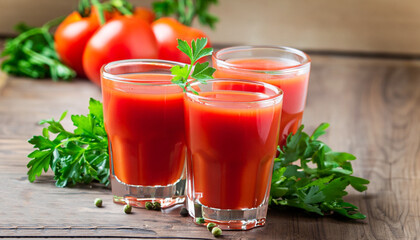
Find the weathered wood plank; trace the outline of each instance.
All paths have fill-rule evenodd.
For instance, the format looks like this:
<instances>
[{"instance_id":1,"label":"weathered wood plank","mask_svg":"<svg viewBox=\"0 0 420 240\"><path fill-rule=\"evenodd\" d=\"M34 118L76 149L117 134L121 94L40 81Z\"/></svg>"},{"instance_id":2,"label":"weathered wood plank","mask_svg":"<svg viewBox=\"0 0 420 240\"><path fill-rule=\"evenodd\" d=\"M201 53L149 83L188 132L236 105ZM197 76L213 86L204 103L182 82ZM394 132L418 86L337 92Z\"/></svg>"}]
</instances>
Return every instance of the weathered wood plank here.
<instances>
[{"instance_id":1,"label":"weathered wood plank","mask_svg":"<svg viewBox=\"0 0 420 240\"><path fill-rule=\"evenodd\" d=\"M4 88L7 82L8 77L7 76L5 73L0 71L0 91Z\"/></svg>"},{"instance_id":2,"label":"weathered wood plank","mask_svg":"<svg viewBox=\"0 0 420 240\"><path fill-rule=\"evenodd\" d=\"M281 239L412 239L417 237L420 230L420 151L420 61L392 61L388 60L314 56L307 104L304 121L308 131L313 129L321 122L331 122L331 129L323 139L335 149L354 153L359 158L354 164L355 175L371 179L368 191L363 194L350 190L346 199L357 206L369 217L363 221L350 221L339 218L319 217L291 209L269 209L267 226L247 231L224 231L225 238ZM56 83L46 80L41 81L15 78L10 78L5 88L0 93L0 183L0 236L53 236L80 237L86 235L100 237L106 236L152 238L213 238L206 229L195 225L190 219L179 216L179 207L159 212L135 209L133 214L127 215L122 212L122 206L112 203L109 189L96 185L67 188L56 188L50 172L38 179L34 183L29 183L26 178L27 155L32 147L25 141L35 134L39 134L42 128L36 123L41 119L53 117L58 118L65 109L74 114L86 113L89 97L100 98L100 89L86 81L78 80L72 83ZM100 209L93 206L93 200L97 197L103 198L105 207ZM71 127L68 120L65 125Z\"/></svg>"}]
</instances>

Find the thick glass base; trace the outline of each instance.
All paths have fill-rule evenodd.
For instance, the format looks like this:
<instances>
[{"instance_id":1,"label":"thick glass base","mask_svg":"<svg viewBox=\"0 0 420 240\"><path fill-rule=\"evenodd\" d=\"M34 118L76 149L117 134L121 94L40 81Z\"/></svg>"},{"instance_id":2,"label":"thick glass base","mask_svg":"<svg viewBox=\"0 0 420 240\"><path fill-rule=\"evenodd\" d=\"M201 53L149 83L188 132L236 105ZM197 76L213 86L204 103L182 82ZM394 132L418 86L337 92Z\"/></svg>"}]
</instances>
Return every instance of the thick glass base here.
<instances>
[{"instance_id":1,"label":"thick glass base","mask_svg":"<svg viewBox=\"0 0 420 240\"><path fill-rule=\"evenodd\" d=\"M185 198L184 196L185 188L185 179L179 179L176 183L165 186L148 186L132 185L126 184L122 182L115 176L111 174L111 185L113 197L113 202L121 204L126 204L128 203L134 207L145 208L146 202L160 202L162 208L167 208L184 202Z\"/></svg>"},{"instance_id":2,"label":"thick glass base","mask_svg":"<svg viewBox=\"0 0 420 240\"><path fill-rule=\"evenodd\" d=\"M196 220L198 218L203 218L205 223L201 224L202 225L212 222L218 225L218 227L224 230L248 230L257 227L264 226L266 221L266 216L268 208L268 202L266 201L257 208L245 209L238 210L222 209L213 208L200 204L196 199L196 202L189 198L187 198L187 208L189 212L190 216L194 217L194 223L198 224Z\"/></svg>"}]
</instances>

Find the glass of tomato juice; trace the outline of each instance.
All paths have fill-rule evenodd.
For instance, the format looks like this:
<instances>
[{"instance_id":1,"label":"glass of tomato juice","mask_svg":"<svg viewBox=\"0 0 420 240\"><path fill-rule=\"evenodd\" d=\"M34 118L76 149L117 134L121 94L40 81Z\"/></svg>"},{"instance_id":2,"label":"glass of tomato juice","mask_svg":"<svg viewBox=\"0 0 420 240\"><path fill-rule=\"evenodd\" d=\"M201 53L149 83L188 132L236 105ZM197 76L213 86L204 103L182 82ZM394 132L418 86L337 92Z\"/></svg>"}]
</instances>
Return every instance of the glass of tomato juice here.
<instances>
[{"instance_id":1,"label":"glass of tomato juice","mask_svg":"<svg viewBox=\"0 0 420 240\"><path fill-rule=\"evenodd\" d=\"M240 46L225 48L213 54L213 65L216 69L214 76L221 78L235 78L266 82L276 86L283 90L284 94L284 98L280 128L279 145L284 146L287 138L290 133L295 133L301 124L306 100L311 61L308 55L301 51L293 48L277 46Z\"/></svg>"},{"instance_id":2,"label":"glass of tomato juice","mask_svg":"<svg viewBox=\"0 0 420 240\"><path fill-rule=\"evenodd\" d=\"M123 204L128 203L137 207L145 207L146 202L160 202L162 207L168 207L184 201L185 177L184 171L186 163L186 144L184 124L184 107L183 92L181 88L171 82L172 75L170 69L174 66L183 66L182 63L168 61L143 59L141 60L127 60L112 62L103 67L101 73L101 83L103 99L105 128L109 138L111 182L112 192L114 196L114 202Z\"/></svg>"},{"instance_id":3,"label":"glass of tomato juice","mask_svg":"<svg viewBox=\"0 0 420 240\"><path fill-rule=\"evenodd\" d=\"M185 121L188 150L187 157L187 205L190 215L196 219L203 218L206 223L211 222L217 223L222 229L247 229L264 225L267 212L272 170L277 147L283 95L280 89L267 83L243 80L225 79L213 79L204 84L196 82L192 84L192 88L197 91L198 95L190 91L185 94Z\"/></svg>"}]
</instances>

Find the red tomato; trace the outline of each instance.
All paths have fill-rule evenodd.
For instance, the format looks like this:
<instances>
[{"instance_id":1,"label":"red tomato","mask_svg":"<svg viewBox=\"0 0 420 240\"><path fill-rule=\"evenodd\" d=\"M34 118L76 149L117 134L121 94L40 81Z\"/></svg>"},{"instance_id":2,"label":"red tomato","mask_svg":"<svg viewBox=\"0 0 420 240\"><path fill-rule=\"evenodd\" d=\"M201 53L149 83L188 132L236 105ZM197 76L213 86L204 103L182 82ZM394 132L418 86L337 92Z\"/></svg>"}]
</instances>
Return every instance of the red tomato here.
<instances>
[{"instance_id":1,"label":"red tomato","mask_svg":"<svg viewBox=\"0 0 420 240\"><path fill-rule=\"evenodd\" d=\"M183 53L177 49L178 44L177 39L181 39L186 41L190 44L191 41L197 38L201 38L205 37L208 38L206 34L203 32L201 30L189 27L180 23L176 20L172 18L165 17L157 20L152 24L153 31L156 37L158 43L159 51L159 59L169 60L182 62L186 63L190 63L190 59ZM206 46L206 47L210 47L210 40Z\"/></svg>"},{"instance_id":2,"label":"red tomato","mask_svg":"<svg viewBox=\"0 0 420 240\"><path fill-rule=\"evenodd\" d=\"M83 56L83 67L86 74L89 79L98 85L100 85L100 70L103 65L113 61L127 59L146 58L153 59L158 57L158 51L156 39L149 24L140 18L136 17L127 17L121 16L111 20L104 25L91 37L86 46Z\"/></svg>"},{"instance_id":3,"label":"red tomato","mask_svg":"<svg viewBox=\"0 0 420 240\"><path fill-rule=\"evenodd\" d=\"M92 13L87 17L83 17L76 11L67 16L63 22L58 27L54 35L55 39L55 45L56 51L63 62L70 67L75 70L78 76L84 77L85 75L83 68L82 59L84 50L87 43L91 37L100 27L99 16L97 9L92 6ZM116 13L104 12L106 21L114 17Z\"/></svg>"},{"instance_id":4,"label":"red tomato","mask_svg":"<svg viewBox=\"0 0 420 240\"><path fill-rule=\"evenodd\" d=\"M56 51L63 62L70 67L76 71L77 75L81 76L85 76L83 69L82 60L84 49L89 39L100 26L96 13L84 18L76 11L66 17L66 18L58 27L55 33L55 45Z\"/></svg>"},{"instance_id":5,"label":"red tomato","mask_svg":"<svg viewBox=\"0 0 420 240\"><path fill-rule=\"evenodd\" d=\"M151 24L154 20L155 19L155 15L154 12L147 8L140 7L136 7L134 10L134 16L142 18L142 19Z\"/></svg>"},{"instance_id":6,"label":"red tomato","mask_svg":"<svg viewBox=\"0 0 420 240\"><path fill-rule=\"evenodd\" d=\"M150 24L154 21L155 17L155 13L151 10L147 8L141 7L135 7L133 14L133 16L138 17L144 20ZM125 16L120 13L120 12L117 11L113 13L114 15L114 17L121 16Z\"/></svg>"},{"instance_id":7,"label":"red tomato","mask_svg":"<svg viewBox=\"0 0 420 240\"><path fill-rule=\"evenodd\" d=\"M83 17L76 11L67 16L65 20L59 25L55 33L55 45L56 51L63 62L70 67L75 70L78 76L82 77L86 76L83 67L83 55L87 42L100 27L98 12L93 6L91 15L87 17ZM136 7L133 15L150 23L152 23L155 17L154 13L149 9L140 7ZM106 21L116 17L121 17L120 12L114 11L116 12L105 12L105 17Z\"/></svg>"}]
</instances>

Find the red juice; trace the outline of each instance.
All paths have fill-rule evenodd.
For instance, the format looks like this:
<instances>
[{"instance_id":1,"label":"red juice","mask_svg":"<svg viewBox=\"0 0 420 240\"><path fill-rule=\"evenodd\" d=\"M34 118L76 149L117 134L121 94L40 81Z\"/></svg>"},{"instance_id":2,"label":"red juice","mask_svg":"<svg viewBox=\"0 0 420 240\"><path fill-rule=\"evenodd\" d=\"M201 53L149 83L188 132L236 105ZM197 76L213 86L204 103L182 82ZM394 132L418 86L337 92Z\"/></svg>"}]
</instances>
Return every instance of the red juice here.
<instances>
[{"instance_id":1,"label":"red juice","mask_svg":"<svg viewBox=\"0 0 420 240\"><path fill-rule=\"evenodd\" d=\"M184 103L182 89L175 85L170 85L171 74L142 74L126 74L118 76L127 79L132 79L131 83L114 81L103 78L102 81L105 127L108 134L112 153L112 162L114 175L122 182L131 185L154 186L158 185L165 186L174 183L180 179L184 169L186 145L184 131Z\"/></svg>"},{"instance_id":2,"label":"red juice","mask_svg":"<svg viewBox=\"0 0 420 240\"><path fill-rule=\"evenodd\" d=\"M214 82L210 92L200 92L200 97L211 100L196 101L186 98L185 103L185 121L187 137L189 158L188 163L188 176L189 186L193 186L193 191L189 191L189 198L194 198L207 207L222 209L244 209L255 208L261 205L266 198L269 191L272 168L278 142L278 136L282 101L270 105L259 100L270 98L262 89L254 88L250 85L234 83Z\"/></svg>"},{"instance_id":3,"label":"red juice","mask_svg":"<svg viewBox=\"0 0 420 240\"><path fill-rule=\"evenodd\" d=\"M271 57L263 58L255 58L251 57L247 58L237 58L227 59L222 61L213 56L213 64L216 69L214 76L218 78L225 78L242 79L265 82L276 86L283 90L284 96L281 122L280 127L280 134L279 145L284 146L287 136L291 133L295 133L301 124L306 100L309 75L309 68L304 68L305 66L294 60ZM297 70L295 68L302 68Z\"/></svg>"}]
</instances>

